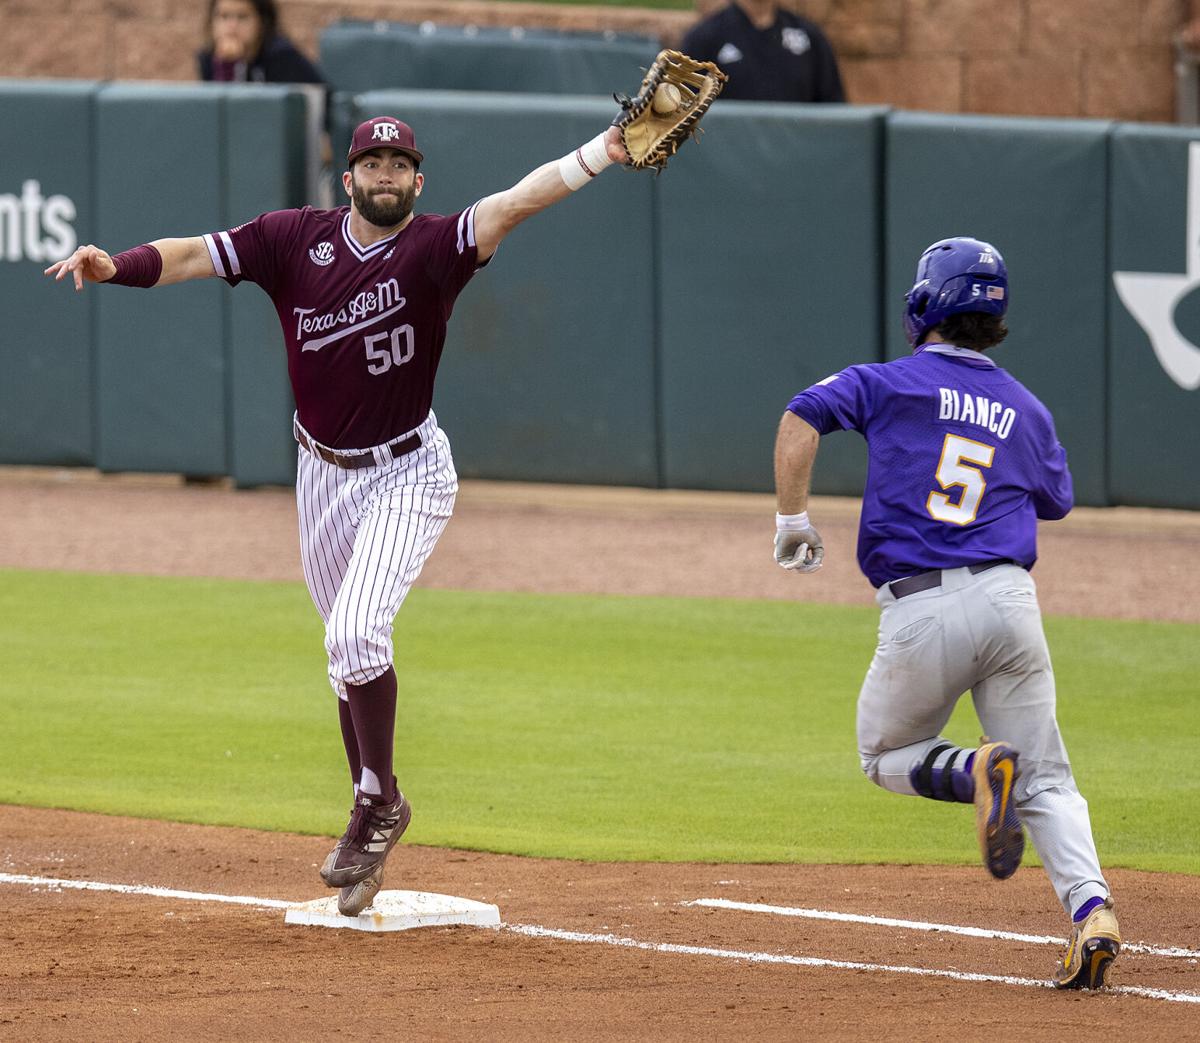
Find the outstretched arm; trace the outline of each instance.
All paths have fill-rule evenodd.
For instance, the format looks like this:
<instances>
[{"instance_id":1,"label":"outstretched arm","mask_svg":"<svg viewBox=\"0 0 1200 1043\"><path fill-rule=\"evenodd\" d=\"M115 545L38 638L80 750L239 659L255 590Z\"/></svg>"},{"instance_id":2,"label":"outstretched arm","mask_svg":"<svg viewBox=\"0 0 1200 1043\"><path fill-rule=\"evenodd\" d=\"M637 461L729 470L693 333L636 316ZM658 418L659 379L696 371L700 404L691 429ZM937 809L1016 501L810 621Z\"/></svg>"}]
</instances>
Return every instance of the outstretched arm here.
<instances>
[{"instance_id":1,"label":"outstretched arm","mask_svg":"<svg viewBox=\"0 0 1200 1043\"><path fill-rule=\"evenodd\" d=\"M202 237L161 239L113 257L99 247L90 244L79 247L71 256L48 267L44 272L59 281L71 274L77 291L82 290L85 282L156 286L209 277L216 275L209 253ZM157 263L147 250L155 251L161 260L161 270L151 282Z\"/></svg>"},{"instance_id":2,"label":"outstretched arm","mask_svg":"<svg viewBox=\"0 0 1200 1043\"><path fill-rule=\"evenodd\" d=\"M823 559L823 541L808 519L807 508L809 487L820 436L818 431L789 409L784 413L777 433L774 462L777 501L775 559L782 568L803 572L813 572L821 566Z\"/></svg>"},{"instance_id":3,"label":"outstretched arm","mask_svg":"<svg viewBox=\"0 0 1200 1043\"><path fill-rule=\"evenodd\" d=\"M482 199L475 210L475 232L478 258L481 263L491 257L504 237L521 222L565 198L611 163L626 163L628 157L621 142L620 130L611 126L603 134L562 159L549 162L537 168L512 187ZM600 169L593 170L588 166L589 162Z\"/></svg>"}]
</instances>

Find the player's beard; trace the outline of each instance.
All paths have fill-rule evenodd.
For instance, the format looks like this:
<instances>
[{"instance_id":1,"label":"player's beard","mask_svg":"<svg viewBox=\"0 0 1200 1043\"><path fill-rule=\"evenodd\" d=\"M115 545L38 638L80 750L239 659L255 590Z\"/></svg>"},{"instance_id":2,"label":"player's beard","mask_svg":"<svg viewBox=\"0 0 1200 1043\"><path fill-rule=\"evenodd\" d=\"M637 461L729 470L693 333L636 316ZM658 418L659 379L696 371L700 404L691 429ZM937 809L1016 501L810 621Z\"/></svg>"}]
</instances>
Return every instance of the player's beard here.
<instances>
[{"instance_id":1,"label":"player's beard","mask_svg":"<svg viewBox=\"0 0 1200 1043\"><path fill-rule=\"evenodd\" d=\"M356 181L352 181L352 200L357 211L368 223L383 228L391 228L403 222L413 210L416 196L416 186L415 181L407 190L397 187L393 189L379 190L369 193L360 186ZM388 191L396 193L385 201L376 197Z\"/></svg>"}]
</instances>

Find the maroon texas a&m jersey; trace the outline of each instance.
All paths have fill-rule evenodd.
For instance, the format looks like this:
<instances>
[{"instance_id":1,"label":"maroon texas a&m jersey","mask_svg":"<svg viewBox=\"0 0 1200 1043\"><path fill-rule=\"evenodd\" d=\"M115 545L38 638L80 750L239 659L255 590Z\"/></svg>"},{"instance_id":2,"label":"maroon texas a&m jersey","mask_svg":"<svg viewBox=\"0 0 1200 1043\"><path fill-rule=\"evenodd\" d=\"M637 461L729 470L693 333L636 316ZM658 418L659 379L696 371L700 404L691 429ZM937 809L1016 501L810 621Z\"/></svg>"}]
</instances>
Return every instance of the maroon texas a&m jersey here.
<instances>
[{"instance_id":1,"label":"maroon texas a&m jersey","mask_svg":"<svg viewBox=\"0 0 1200 1043\"><path fill-rule=\"evenodd\" d=\"M456 297L478 268L473 206L453 216L419 215L393 236L364 247L350 233L349 206L332 210L304 209L269 212L232 230L204 235L216 274L234 286L244 279L258 284L272 298L284 332L290 378L301 425L319 442L337 449L360 449L382 444L421 425L430 410L436 373L444 344L447 325Z\"/></svg>"}]
</instances>

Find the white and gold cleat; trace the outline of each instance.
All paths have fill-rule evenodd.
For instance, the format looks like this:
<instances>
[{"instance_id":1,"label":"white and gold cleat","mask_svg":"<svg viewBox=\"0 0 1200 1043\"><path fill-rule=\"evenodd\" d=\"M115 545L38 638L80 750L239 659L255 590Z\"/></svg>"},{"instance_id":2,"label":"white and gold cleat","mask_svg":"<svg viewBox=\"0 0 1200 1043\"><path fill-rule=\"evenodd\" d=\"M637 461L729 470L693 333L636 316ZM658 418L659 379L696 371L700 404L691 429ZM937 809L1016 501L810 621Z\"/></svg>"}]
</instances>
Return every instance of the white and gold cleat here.
<instances>
[{"instance_id":1,"label":"white and gold cleat","mask_svg":"<svg viewBox=\"0 0 1200 1043\"><path fill-rule=\"evenodd\" d=\"M1061 989L1098 989L1104 987L1107 970L1120 951L1122 942L1117 920L1113 911L1113 901L1109 896L1102 905L1097 907L1080 923L1075 925L1062 961L1054 973L1053 985Z\"/></svg>"}]
</instances>

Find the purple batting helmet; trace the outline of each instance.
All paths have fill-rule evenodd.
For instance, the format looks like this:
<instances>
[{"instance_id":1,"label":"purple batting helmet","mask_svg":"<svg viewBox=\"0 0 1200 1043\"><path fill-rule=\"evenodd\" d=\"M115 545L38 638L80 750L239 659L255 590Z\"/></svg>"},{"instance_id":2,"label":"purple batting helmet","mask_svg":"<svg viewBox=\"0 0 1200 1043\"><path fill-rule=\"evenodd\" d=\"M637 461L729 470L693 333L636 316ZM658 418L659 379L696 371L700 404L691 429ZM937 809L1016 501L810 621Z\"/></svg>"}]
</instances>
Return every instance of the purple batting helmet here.
<instances>
[{"instance_id":1,"label":"purple batting helmet","mask_svg":"<svg viewBox=\"0 0 1200 1043\"><path fill-rule=\"evenodd\" d=\"M953 237L935 242L924 251L918 263L915 283L905 298L904 327L910 346L920 346L927 332L952 315L967 312L980 312L1001 316L1005 314L1008 304L1008 280L1006 266L1000 253L990 244L970 237Z\"/></svg>"}]
</instances>

